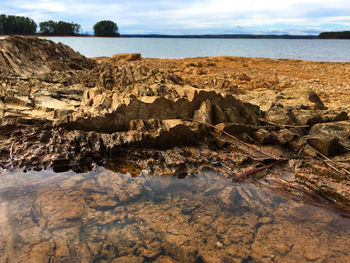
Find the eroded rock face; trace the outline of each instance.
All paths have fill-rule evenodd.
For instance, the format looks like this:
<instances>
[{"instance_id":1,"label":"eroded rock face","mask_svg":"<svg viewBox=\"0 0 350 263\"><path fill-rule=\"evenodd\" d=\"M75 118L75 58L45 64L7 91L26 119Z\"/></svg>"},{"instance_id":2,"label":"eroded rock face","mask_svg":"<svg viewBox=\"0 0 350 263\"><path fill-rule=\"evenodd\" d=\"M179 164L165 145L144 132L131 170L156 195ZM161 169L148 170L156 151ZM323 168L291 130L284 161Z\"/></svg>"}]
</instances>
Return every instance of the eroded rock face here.
<instances>
[{"instance_id":1,"label":"eroded rock face","mask_svg":"<svg viewBox=\"0 0 350 263\"><path fill-rule=\"evenodd\" d=\"M56 44L52 41L41 39L34 37L12 36L0 41L0 60L1 70L0 74L5 77L14 76L12 77L28 78L32 78L44 73L49 73L53 71L58 71L79 70L92 68L95 64L95 62L81 55L62 43Z\"/></svg>"},{"instance_id":2,"label":"eroded rock face","mask_svg":"<svg viewBox=\"0 0 350 263\"><path fill-rule=\"evenodd\" d=\"M75 110L80 104L81 98L86 87L80 84L82 76L90 69L96 66L96 62L83 56L69 47L60 43L57 44L51 41L34 37L12 36L0 41L0 77L1 81L0 90L0 97L3 104L0 105L0 117L44 118L51 120L63 117Z\"/></svg>"},{"instance_id":3,"label":"eroded rock face","mask_svg":"<svg viewBox=\"0 0 350 263\"><path fill-rule=\"evenodd\" d=\"M183 87L178 85L156 85L149 87L154 93L159 95L147 96L141 96L137 95L138 90L129 93L118 93L111 91L104 91L93 89L88 91L83 100L80 109L73 116L72 121L68 124L71 129L91 130L109 132L128 130L130 126L131 121L156 119L160 121L174 119L178 119L184 117L206 122L211 123L220 123L226 121L226 117L220 107L227 111L238 112L239 119L236 119L237 122L250 123L257 123L259 109L247 103L243 103L232 96L219 94L214 91L202 90L187 86ZM219 109L221 112L220 120L211 108ZM163 88L167 92L160 92Z\"/></svg>"}]
</instances>

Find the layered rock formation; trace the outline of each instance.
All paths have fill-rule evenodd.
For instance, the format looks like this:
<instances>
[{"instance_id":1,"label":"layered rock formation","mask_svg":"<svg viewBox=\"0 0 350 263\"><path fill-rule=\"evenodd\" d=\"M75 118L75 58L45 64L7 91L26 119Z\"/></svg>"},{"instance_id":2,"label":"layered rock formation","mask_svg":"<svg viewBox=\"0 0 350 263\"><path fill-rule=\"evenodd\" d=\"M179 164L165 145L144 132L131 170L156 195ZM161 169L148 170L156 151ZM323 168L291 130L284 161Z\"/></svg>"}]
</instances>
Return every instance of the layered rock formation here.
<instances>
[{"instance_id":1,"label":"layered rock formation","mask_svg":"<svg viewBox=\"0 0 350 263\"><path fill-rule=\"evenodd\" d=\"M336 103L325 102L322 89L320 95L299 71L293 79L287 76L292 71L290 67L300 68L300 62L306 71L313 65L321 66L317 63L305 62L231 58L205 58L178 60L157 60L143 59L138 55L120 55L109 58L88 59L66 46L42 39L15 36L0 41L1 87L0 114L1 118L0 132L1 136L0 162L3 169L22 167L39 169L52 165L59 170L66 169L67 165L96 162L100 164L109 159L134 160L140 168L156 173L190 173L222 162L222 155L235 153L243 157L235 165L243 165L245 160L252 166L267 158L285 158L290 160L285 169L294 175L292 182L298 183L324 195L330 200L336 200L349 206L350 196L349 178L345 176L349 165L341 161L349 157L349 108L346 103L347 97ZM239 138L243 143L222 134L221 130ZM277 70L284 71L285 76L278 76ZM330 163L326 158L336 158ZM266 73L262 75L264 64ZM208 124L216 128L209 128Z\"/></svg>"}]
</instances>

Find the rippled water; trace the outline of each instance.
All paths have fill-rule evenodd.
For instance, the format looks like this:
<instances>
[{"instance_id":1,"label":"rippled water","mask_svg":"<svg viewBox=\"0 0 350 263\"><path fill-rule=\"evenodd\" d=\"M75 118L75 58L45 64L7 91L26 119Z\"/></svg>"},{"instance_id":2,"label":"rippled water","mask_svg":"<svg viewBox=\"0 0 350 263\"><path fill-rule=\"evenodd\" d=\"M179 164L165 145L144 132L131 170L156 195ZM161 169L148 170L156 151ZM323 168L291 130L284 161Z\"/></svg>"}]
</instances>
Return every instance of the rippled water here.
<instances>
[{"instance_id":1,"label":"rippled water","mask_svg":"<svg viewBox=\"0 0 350 263\"><path fill-rule=\"evenodd\" d=\"M192 212L211 195L231 181L210 171L183 179L172 177L141 176L136 178L99 168L95 171L79 174L72 172L57 174L50 170L39 172L8 172L0 174L0 262L252 262L347 262L350 255L350 220L338 213L287 198L278 193L263 189L251 182L243 182L229 185L219 196L194 216Z\"/></svg>"},{"instance_id":2,"label":"rippled water","mask_svg":"<svg viewBox=\"0 0 350 263\"><path fill-rule=\"evenodd\" d=\"M106 56L111 56L117 53L141 53L143 57L164 58L180 58L189 57L222 56L264 57L269 58L286 58L319 61L350 61L350 40L325 40L285 39L187 39L147 38L83 38L55 37L50 39L56 42L61 42L70 46L84 55L89 57Z\"/></svg>"},{"instance_id":3,"label":"rippled water","mask_svg":"<svg viewBox=\"0 0 350 263\"><path fill-rule=\"evenodd\" d=\"M254 57L277 58L284 58L317 61L350 62L350 40L286 39L190 39L148 38L123 38L63 37L48 37L55 42L61 42L70 46L84 55L88 57L111 56L117 53L141 53L143 57L162 58L177 58L194 57L217 56L231 56Z\"/></svg>"}]
</instances>

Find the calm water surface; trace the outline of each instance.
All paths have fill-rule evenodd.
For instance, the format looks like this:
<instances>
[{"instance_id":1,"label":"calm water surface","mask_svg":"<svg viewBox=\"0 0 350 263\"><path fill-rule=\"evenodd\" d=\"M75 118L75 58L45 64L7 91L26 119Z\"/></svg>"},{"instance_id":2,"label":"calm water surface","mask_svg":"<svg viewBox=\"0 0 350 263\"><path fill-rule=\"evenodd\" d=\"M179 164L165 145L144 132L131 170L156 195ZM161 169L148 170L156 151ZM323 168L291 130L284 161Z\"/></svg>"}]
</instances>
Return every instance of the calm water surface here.
<instances>
[{"instance_id":1,"label":"calm water surface","mask_svg":"<svg viewBox=\"0 0 350 263\"><path fill-rule=\"evenodd\" d=\"M162 58L175 58L194 57L217 56L231 56L254 57L279 58L286 58L317 61L341 61L350 62L350 40L298 40L276 39L173 39L159 38L155 39L151 38L81 38L59 37L54 37L49 39L69 45L74 49L89 57L106 56L111 56L117 53L141 53L143 57Z\"/></svg>"},{"instance_id":2,"label":"calm water surface","mask_svg":"<svg viewBox=\"0 0 350 263\"><path fill-rule=\"evenodd\" d=\"M102 38L84 37L80 38L70 37L46 37L55 42L61 42L72 47L75 50L88 57L111 56L117 53L141 53L143 57L162 58L177 58L194 57L217 56L232 56L251 57L280 58L297 59L315 61L350 62L350 40L333 40L277 39L200 39L138 38Z\"/></svg>"},{"instance_id":3,"label":"calm water surface","mask_svg":"<svg viewBox=\"0 0 350 263\"><path fill-rule=\"evenodd\" d=\"M0 262L208 262L348 262L350 255L350 220L339 213L287 198L277 193L262 188L253 183L243 182L229 185L216 199L209 203L205 209L192 217L192 211L230 180L212 172L203 173L197 176L189 176L181 180L175 177L140 176L136 178L100 168L96 171L79 174L72 172L57 174L50 170L39 172L7 172L0 174Z\"/></svg>"}]
</instances>

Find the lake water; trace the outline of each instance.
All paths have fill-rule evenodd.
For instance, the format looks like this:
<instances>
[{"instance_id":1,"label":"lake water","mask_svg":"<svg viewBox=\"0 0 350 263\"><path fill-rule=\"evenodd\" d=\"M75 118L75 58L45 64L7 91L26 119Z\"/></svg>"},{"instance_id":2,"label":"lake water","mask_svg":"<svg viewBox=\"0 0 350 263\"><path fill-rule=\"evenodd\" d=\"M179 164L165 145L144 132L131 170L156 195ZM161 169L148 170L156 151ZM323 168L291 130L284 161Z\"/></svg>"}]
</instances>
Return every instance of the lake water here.
<instances>
[{"instance_id":1,"label":"lake water","mask_svg":"<svg viewBox=\"0 0 350 263\"><path fill-rule=\"evenodd\" d=\"M272 192L253 182L230 183L229 179L212 172L204 172L196 176L187 176L184 180L173 176L144 176L134 177L100 168L98 170L80 174L71 172L56 174L51 170L25 173L18 171L0 173L0 262L159 262L320 262L348 262L350 255L350 220L338 212L317 207L312 204L287 198L280 192ZM192 212L225 185L229 185L203 209L196 213Z\"/></svg>"},{"instance_id":2,"label":"lake water","mask_svg":"<svg viewBox=\"0 0 350 263\"><path fill-rule=\"evenodd\" d=\"M160 58L177 58L194 57L217 56L261 57L279 59L279 58L318 61L345 62L350 62L350 40L286 39L197 39L169 38L113 38L75 37L46 37L55 42L61 42L72 47L75 50L88 57L111 56L117 53L141 53L143 57Z\"/></svg>"},{"instance_id":3,"label":"lake water","mask_svg":"<svg viewBox=\"0 0 350 263\"><path fill-rule=\"evenodd\" d=\"M141 53L143 57L162 58L175 58L194 57L217 56L231 56L254 57L279 58L285 58L318 61L341 61L350 62L350 40L311 40L269 39L178 39L156 38L81 38L59 37L54 37L49 39L69 45L74 49L89 57L108 56L118 53Z\"/></svg>"}]
</instances>

